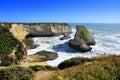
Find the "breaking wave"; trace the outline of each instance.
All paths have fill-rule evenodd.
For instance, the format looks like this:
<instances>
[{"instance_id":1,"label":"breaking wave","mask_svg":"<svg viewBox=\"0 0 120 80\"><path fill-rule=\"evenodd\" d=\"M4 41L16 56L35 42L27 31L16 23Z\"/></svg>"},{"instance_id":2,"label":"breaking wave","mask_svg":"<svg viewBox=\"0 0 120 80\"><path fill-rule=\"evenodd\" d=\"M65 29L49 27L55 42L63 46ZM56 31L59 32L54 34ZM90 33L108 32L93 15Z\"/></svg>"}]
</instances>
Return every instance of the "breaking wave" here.
<instances>
[{"instance_id":1,"label":"breaking wave","mask_svg":"<svg viewBox=\"0 0 120 80\"><path fill-rule=\"evenodd\" d=\"M78 52L75 50L69 47L68 43L70 39L73 39L75 34L75 30L73 27L73 32L71 35L70 33L71 37L72 38L65 40L61 40L59 39L63 36L55 37L39 37L33 38L34 42L34 43L40 45L37 48L33 49L31 49L27 51L29 55L34 54L42 50L57 52L58 54L58 58L54 60L47 61L48 64L52 66L56 66L61 62L67 59L69 59L73 57L86 57L90 58L95 56L104 55L112 54L116 54L120 55L120 32L115 30L116 31L112 30L113 31L107 30L107 28L103 26L101 30L101 28L94 27L92 28L90 24L90 28L88 25L88 28L93 35L96 41L96 45L94 46L92 46L92 50L91 52L87 52L83 54L83 53ZM120 31L120 24L118 28ZM114 30L114 27L113 28Z\"/></svg>"}]
</instances>

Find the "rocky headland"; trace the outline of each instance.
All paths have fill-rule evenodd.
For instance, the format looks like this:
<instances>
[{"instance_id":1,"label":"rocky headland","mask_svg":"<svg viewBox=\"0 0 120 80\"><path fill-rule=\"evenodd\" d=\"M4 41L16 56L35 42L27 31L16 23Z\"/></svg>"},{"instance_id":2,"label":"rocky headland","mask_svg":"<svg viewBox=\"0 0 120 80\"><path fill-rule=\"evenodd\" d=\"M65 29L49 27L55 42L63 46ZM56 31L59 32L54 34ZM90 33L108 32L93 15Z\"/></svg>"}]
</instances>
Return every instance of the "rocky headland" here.
<instances>
[{"instance_id":1,"label":"rocky headland","mask_svg":"<svg viewBox=\"0 0 120 80\"><path fill-rule=\"evenodd\" d=\"M70 25L66 23L0 23L0 27L2 32L0 37L5 37L9 36L5 34L6 32L4 31L7 31L10 35L12 37L17 41L13 43L17 43L12 47L8 46L11 45L13 45L12 40L10 44L7 45L7 41L9 40L6 40L6 42L1 39L1 41L0 39L1 45L5 45L0 47L4 49L0 56L2 60L1 59L2 65L6 65L6 64L10 65L12 64L16 64L17 61L17 64L22 61L22 62L26 62L27 60L27 62L31 60L27 53L27 49L34 48L38 46L36 45L34 45L31 38L34 37L46 37L57 36L61 35L68 34L72 33L72 30ZM55 59L57 56L58 55L50 52L46 52L44 50L44 52L40 52L40 53L42 56L45 52L46 54L45 54L46 56L46 60L51 59ZM4 53L5 51L4 50L7 49L6 47L8 47L12 50L8 52L7 55ZM46 55L48 53L50 54L48 55ZM12 38L10 38L8 39L12 39ZM6 45L3 44L6 43Z\"/></svg>"}]
</instances>

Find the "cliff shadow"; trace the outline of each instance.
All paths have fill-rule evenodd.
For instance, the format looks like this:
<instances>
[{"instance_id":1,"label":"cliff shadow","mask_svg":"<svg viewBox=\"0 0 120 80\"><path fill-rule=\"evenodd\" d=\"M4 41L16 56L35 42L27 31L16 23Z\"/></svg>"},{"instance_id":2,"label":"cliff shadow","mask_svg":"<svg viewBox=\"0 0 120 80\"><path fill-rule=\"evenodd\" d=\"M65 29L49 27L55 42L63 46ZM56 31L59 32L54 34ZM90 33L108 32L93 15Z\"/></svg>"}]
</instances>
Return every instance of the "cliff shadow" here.
<instances>
[{"instance_id":1,"label":"cliff shadow","mask_svg":"<svg viewBox=\"0 0 120 80\"><path fill-rule=\"evenodd\" d=\"M28 36L27 34L25 38L29 38L40 37L51 37L55 35L50 34L52 35L38 35L32 34L28 34Z\"/></svg>"},{"instance_id":2,"label":"cliff shadow","mask_svg":"<svg viewBox=\"0 0 120 80\"><path fill-rule=\"evenodd\" d=\"M54 46L53 47L52 49L57 52L62 52L69 53L73 53L77 51L69 47L69 41L68 41L62 44L58 44Z\"/></svg>"}]
</instances>

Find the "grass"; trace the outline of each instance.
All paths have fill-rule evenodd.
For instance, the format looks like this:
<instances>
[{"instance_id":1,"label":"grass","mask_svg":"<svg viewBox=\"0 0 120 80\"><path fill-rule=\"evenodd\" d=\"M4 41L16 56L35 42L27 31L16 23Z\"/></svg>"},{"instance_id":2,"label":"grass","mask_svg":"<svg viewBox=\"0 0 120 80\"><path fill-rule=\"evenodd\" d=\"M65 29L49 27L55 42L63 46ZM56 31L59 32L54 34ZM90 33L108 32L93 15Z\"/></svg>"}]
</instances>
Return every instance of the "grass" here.
<instances>
[{"instance_id":1,"label":"grass","mask_svg":"<svg viewBox=\"0 0 120 80\"><path fill-rule=\"evenodd\" d=\"M30 68L26 68L18 66L11 66L4 68L0 69L0 80L33 80L34 76L34 74L32 73L34 73Z\"/></svg>"},{"instance_id":2,"label":"grass","mask_svg":"<svg viewBox=\"0 0 120 80\"><path fill-rule=\"evenodd\" d=\"M91 60L94 60L90 63L91 62L86 62L82 64L68 68L61 71L61 70L54 72L54 74L47 80L120 80L120 56L112 55L108 56L105 56L92 58Z\"/></svg>"},{"instance_id":3,"label":"grass","mask_svg":"<svg viewBox=\"0 0 120 80\"><path fill-rule=\"evenodd\" d=\"M36 66L32 66L28 67L30 68L34 71L48 71L51 70L49 71L53 70L57 70L57 68L55 67L50 66L46 66L34 65Z\"/></svg>"},{"instance_id":4,"label":"grass","mask_svg":"<svg viewBox=\"0 0 120 80\"><path fill-rule=\"evenodd\" d=\"M82 36L85 41L87 41L89 39L89 35L87 34L89 34L87 28L86 27L81 25L82 26L78 26L77 25L78 29L79 27L82 32Z\"/></svg>"}]
</instances>

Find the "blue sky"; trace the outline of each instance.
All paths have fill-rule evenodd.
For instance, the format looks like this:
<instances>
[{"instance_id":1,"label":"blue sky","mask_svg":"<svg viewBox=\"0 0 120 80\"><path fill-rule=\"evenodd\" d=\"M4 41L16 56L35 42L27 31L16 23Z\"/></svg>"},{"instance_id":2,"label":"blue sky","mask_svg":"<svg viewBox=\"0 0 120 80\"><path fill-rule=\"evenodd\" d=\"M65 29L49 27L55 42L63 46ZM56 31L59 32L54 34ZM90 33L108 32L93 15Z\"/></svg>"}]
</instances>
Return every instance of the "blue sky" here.
<instances>
[{"instance_id":1,"label":"blue sky","mask_svg":"<svg viewBox=\"0 0 120 80\"><path fill-rule=\"evenodd\" d=\"M120 23L120 0L0 0L0 22L74 22L79 23L77 22L84 23Z\"/></svg>"}]
</instances>

